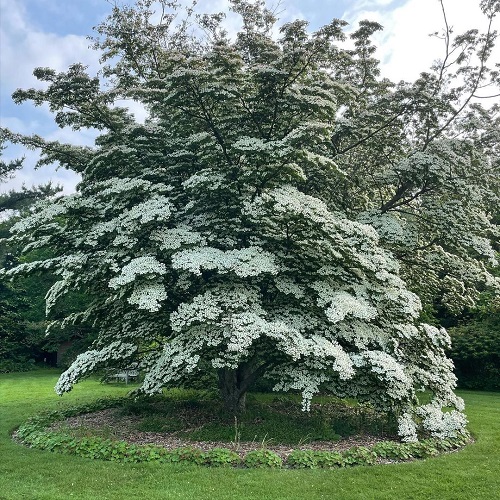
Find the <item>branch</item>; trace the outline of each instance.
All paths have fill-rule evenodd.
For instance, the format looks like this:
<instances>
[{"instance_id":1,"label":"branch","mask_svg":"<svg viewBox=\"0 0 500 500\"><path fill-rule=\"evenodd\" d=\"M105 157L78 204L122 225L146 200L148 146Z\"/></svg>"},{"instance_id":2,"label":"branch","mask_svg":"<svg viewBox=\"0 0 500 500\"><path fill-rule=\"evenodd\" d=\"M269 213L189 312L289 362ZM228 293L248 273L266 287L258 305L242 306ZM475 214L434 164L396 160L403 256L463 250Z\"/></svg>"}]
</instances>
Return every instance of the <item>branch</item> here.
<instances>
[{"instance_id":1,"label":"branch","mask_svg":"<svg viewBox=\"0 0 500 500\"><path fill-rule=\"evenodd\" d=\"M368 140L373 137L381 131L388 127L393 123L401 116L403 115L406 110L404 107L400 112L385 122L379 127L354 143L345 148L341 150L338 150L336 154L343 154L355 148Z\"/></svg>"}]
</instances>

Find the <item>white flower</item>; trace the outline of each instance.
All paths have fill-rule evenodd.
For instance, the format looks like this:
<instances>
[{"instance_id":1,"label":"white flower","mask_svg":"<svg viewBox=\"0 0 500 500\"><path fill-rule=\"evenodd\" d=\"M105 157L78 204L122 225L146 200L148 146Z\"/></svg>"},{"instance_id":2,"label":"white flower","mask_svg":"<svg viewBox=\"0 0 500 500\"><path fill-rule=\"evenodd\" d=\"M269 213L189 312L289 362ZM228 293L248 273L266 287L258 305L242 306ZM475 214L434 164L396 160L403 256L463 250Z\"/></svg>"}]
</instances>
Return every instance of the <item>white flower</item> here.
<instances>
[{"instance_id":1,"label":"white flower","mask_svg":"<svg viewBox=\"0 0 500 500\"><path fill-rule=\"evenodd\" d=\"M241 249L225 251L210 247L203 247L179 251L172 256L172 266L176 269L184 269L200 276L203 270L216 270L222 274L232 271L239 277L257 276L263 273L277 274L278 270L274 256L258 247L252 247Z\"/></svg>"},{"instance_id":2,"label":"white flower","mask_svg":"<svg viewBox=\"0 0 500 500\"><path fill-rule=\"evenodd\" d=\"M416 433L417 427L413 419L409 413L405 413L398 418L398 434L404 442L413 442L418 441L417 432Z\"/></svg>"},{"instance_id":3,"label":"white flower","mask_svg":"<svg viewBox=\"0 0 500 500\"><path fill-rule=\"evenodd\" d=\"M166 273L166 265L160 262L153 256L149 255L149 256L138 257L133 259L121 269L120 275L114 278L109 281L109 287L116 289L129 283L133 283L138 275L162 275Z\"/></svg>"},{"instance_id":4,"label":"white flower","mask_svg":"<svg viewBox=\"0 0 500 500\"><path fill-rule=\"evenodd\" d=\"M137 305L139 309L144 309L154 313L161 308L160 302L167 298L167 294L164 285L160 283L143 283L135 285L134 289L128 300L129 304Z\"/></svg>"}]
</instances>

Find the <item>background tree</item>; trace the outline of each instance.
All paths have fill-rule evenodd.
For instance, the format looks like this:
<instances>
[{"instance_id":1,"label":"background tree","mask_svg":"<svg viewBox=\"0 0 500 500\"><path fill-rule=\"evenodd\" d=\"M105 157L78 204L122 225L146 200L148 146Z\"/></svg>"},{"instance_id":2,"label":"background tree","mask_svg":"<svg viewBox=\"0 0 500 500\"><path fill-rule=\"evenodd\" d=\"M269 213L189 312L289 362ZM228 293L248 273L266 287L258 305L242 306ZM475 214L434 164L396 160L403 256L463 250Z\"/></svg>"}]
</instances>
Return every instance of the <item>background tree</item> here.
<instances>
[{"instance_id":1,"label":"background tree","mask_svg":"<svg viewBox=\"0 0 500 500\"><path fill-rule=\"evenodd\" d=\"M485 311L479 312L475 311L473 317L463 322L458 326L451 329L453 343L450 355L454 361L456 373L461 387L469 389L500 390L500 309L497 304L496 308L489 306Z\"/></svg>"},{"instance_id":2,"label":"background tree","mask_svg":"<svg viewBox=\"0 0 500 500\"><path fill-rule=\"evenodd\" d=\"M60 187L55 187L50 182L48 184L30 188L24 186L19 190L11 190L5 193L0 193L0 217L5 212L9 210L16 211L26 208L38 200L48 196L52 196L63 189ZM1 160L2 153L6 148L5 143L8 135L6 131L0 132L0 183L4 182L12 177L18 170L22 168L23 160L19 159L8 162Z\"/></svg>"},{"instance_id":3,"label":"background tree","mask_svg":"<svg viewBox=\"0 0 500 500\"><path fill-rule=\"evenodd\" d=\"M63 329L54 329L48 337L46 331L48 323L45 312L45 295L58 279L51 273L34 273L24 276L16 276L14 280L10 280L5 276L0 277L0 357L0 372L21 371L34 368L36 362L67 367L76 355L88 349L95 336L94 329L89 325L68 326ZM20 257L21 249L16 245L9 244L6 238L9 236L9 230L19 217L12 216L0 224L0 266L6 269L10 269L19 264L52 257L50 250L30 252ZM62 300L53 312L53 317L63 319L69 314L84 307L88 298L74 291ZM61 357L58 353L60 346L68 343L72 344Z\"/></svg>"},{"instance_id":4,"label":"background tree","mask_svg":"<svg viewBox=\"0 0 500 500\"><path fill-rule=\"evenodd\" d=\"M381 26L363 21L353 36L354 50L342 49L344 22L337 20L310 34L304 20L281 25L279 39L270 36L277 20L262 2L232 1L244 25L234 41L223 30L223 15L197 15L190 8L184 21L178 22L176 3L162 1L159 19L153 22L152 1L140 0L135 7L115 7L110 17L97 28L96 48L102 50L107 90L78 63L59 75L49 69L36 69L36 76L48 84L47 90L18 90L15 101L48 102L60 126L94 127L103 131L93 149L44 142L41 138L9 135L9 139L43 149L42 163L56 160L83 175L77 193L49 203L40 203L34 213L13 226L18 238L28 243L27 251L50 246L54 256L18 266L10 274L49 270L60 277L46 296L48 312L75 289L91 297L91 303L59 322L63 326L91 320L100 330L92 349L81 355L59 379L57 392L67 392L78 379L105 365L124 366L139 359L147 373L140 390L152 394L208 363L218 370L220 390L229 412L241 411L248 386L263 374L277 381L275 389L300 389L306 410L313 394L325 388L338 395L356 397L399 415L399 433L404 440L415 440L419 429L444 438L463 430L462 401L452 393L456 381L444 352L450 340L445 330L418 322L422 303L399 276L399 271L431 307L441 294L441 305L455 311L476 300L477 290L499 286L483 262L495 263L490 240L496 229L487 212L498 197L498 151L494 140L495 114L468 105L480 86L498 83L498 74L485 66L496 34L490 28L485 35L470 33L451 42L446 31L447 55L443 62L411 84L381 80L370 37ZM119 97L143 102L150 114L144 125L136 123L124 108L110 106ZM454 85L448 58L454 50L463 84ZM498 10L498 2L481 2L490 22ZM431 403L420 405L416 393L423 388L431 392ZM481 112L486 118L479 127L472 125Z\"/></svg>"},{"instance_id":5,"label":"background tree","mask_svg":"<svg viewBox=\"0 0 500 500\"><path fill-rule=\"evenodd\" d=\"M17 371L32 368L35 361L42 361L47 355L45 341L46 322L45 317L44 296L55 280L53 276L29 276L19 280L14 284L4 277L0 277L0 371ZM18 263L22 248L14 242L7 243L7 239L10 235L9 230L22 212L28 211L39 200L53 197L63 189L59 186L55 187L49 184L28 188L24 186L19 190L11 190L0 194L0 266L8 270ZM23 165L23 159L7 162L0 160L0 183L12 178ZM0 155L6 149L5 143L9 134L0 133ZM53 344L48 350L53 350Z\"/></svg>"}]
</instances>

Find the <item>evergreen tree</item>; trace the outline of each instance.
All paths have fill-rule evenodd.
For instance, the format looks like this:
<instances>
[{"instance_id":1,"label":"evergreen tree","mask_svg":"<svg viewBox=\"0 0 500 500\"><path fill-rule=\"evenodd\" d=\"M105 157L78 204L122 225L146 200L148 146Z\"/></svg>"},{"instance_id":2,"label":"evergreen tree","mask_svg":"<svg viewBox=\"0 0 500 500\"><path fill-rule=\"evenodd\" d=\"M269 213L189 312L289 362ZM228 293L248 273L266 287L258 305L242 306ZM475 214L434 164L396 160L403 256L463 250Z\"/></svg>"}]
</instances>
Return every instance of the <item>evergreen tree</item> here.
<instances>
[{"instance_id":1,"label":"evergreen tree","mask_svg":"<svg viewBox=\"0 0 500 500\"><path fill-rule=\"evenodd\" d=\"M0 217L7 211L19 211L28 207L38 200L56 194L63 189L59 187L55 187L49 184L28 188L24 186L19 190L11 190L5 193L0 193ZM18 159L8 162L6 162L0 159L0 183L4 182L13 177L18 170L22 168L23 164L23 159ZM5 147L4 144L8 135L7 131L0 131L0 158Z\"/></svg>"}]
</instances>

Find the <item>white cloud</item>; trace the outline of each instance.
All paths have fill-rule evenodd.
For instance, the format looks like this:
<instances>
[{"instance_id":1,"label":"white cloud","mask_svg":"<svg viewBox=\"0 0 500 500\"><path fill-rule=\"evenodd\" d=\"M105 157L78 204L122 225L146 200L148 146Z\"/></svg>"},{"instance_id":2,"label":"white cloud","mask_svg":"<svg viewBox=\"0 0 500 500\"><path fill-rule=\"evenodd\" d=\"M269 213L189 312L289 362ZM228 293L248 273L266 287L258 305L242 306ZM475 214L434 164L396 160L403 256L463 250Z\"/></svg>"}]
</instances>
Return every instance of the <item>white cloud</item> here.
<instances>
[{"instance_id":1,"label":"white cloud","mask_svg":"<svg viewBox=\"0 0 500 500\"><path fill-rule=\"evenodd\" d=\"M29 103L16 109L10 102L10 95L18 88L43 88L43 84L35 79L32 73L35 67L51 67L58 71L65 71L71 63L78 62L88 65L90 74L97 72L99 66L97 53L88 49L89 42L84 36L68 35L63 36L38 30L29 23L25 3L14 0L1 0L2 16L0 31L2 57L0 59L0 72L2 79L2 110L1 125L15 132L26 134L37 133L51 140L58 140L87 146L93 143L95 132L90 130L76 133L68 129L59 129L53 122L51 113L46 105L31 111L30 115L22 111L33 106ZM25 167L17 173L15 178L1 185L0 190L18 189L22 185L30 186L51 181L56 184L63 184L67 193L73 191L79 178L76 174L49 166L35 171L34 166L38 158L37 152L23 151L18 147L10 146L4 153L4 159L8 160L21 156L25 156Z\"/></svg>"},{"instance_id":2,"label":"white cloud","mask_svg":"<svg viewBox=\"0 0 500 500\"><path fill-rule=\"evenodd\" d=\"M69 65L75 62L81 62L88 66L91 73L97 71L99 64L99 56L96 52L89 50L89 42L84 36L70 35L61 36L56 34L39 31L29 24L25 4L12 0L2 0L2 22L0 28L0 35L2 42L2 57L0 61L0 69L4 88L28 87L35 85L40 85L32 74L34 67L50 67L58 71L66 70Z\"/></svg>"},{"instance_id":3,"label":"white cloud","mask_svg":"<svg viewBox=\"0 0 500 500\"><path fill-rule=\"evenodd\" d=\"M124 107L128 108L128 111L134 115L136 122L143 124L148 116L148 112L145 106L141 102L135 101L131 99L119 99L114 102L114 106L123 108Z\"/></svg>"},{"instance_id":4,"label":"white cloud","mask_svg":"<svg viewBox=\"0 0 500 500\"><path fill-rule=\"evenodd\" d=\"M427 71L435 60L440 59L444 56L444 42L428 34L443 31L444 23L440 3L436 0L408 0L401 5L390 10L380 8L390 0L362 0L355 3L347 13L348 20L355 26L362 19L368 19L378 22L384 26L384 31L376 35L375 40L378 47L377 56L381 61L382 75L396 81L403 80L413 80L423 71ZM481 31L486 29L486 20L479 8L479 2L468 0L457 2L447 0L445 6L449 25L454 28L454 33L457 34L475 27Z\"/></svg>"},{"instance_id":5,"label":"white cloud","mask_svg":"<svg viewBox=\"0 0 500 500\"><path fill-rule=\"evenodd\" d=\"M356 5L356 10L363 11L361 10L372 9L376 7L386 7L395 2L397 0L359 0L359 1Z\"/></svg>"},{"instance_id":6,"label":"white cloud","mask_svg":"<svg viewBox=\"0 0 500 500\"><path fill-rule=\"evenodd\" d=\"M55 185L60 185L64 188L63 192L67 194L74 192L76 185L80 180L80 176L70 171L61 168L57 170L55 166L45 166L39 169L34 168L39 156L36 151L23 150L17 147L12 147L4 157L7 162L15 158L24 158L25 167L16 173L15 177L0 185L0 191L18 190L23 186L30 187L51 182Z\"/></svg>"}]
</instances>

